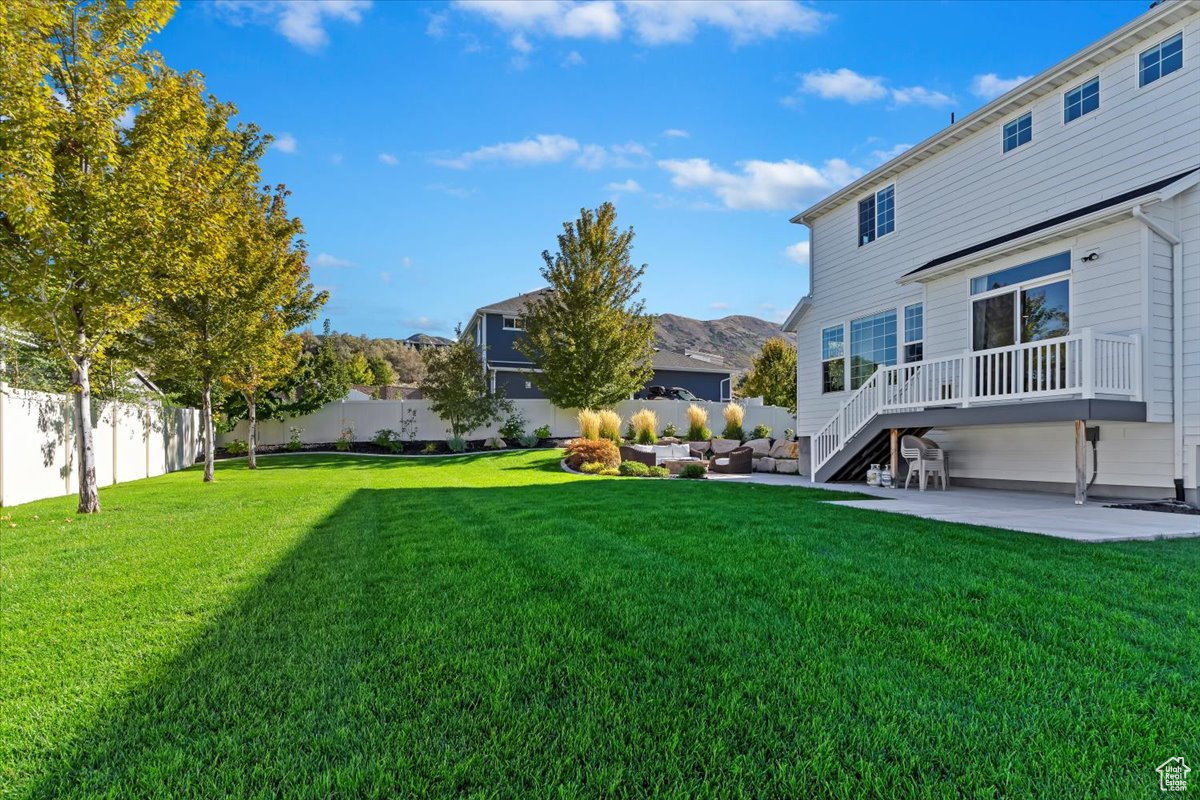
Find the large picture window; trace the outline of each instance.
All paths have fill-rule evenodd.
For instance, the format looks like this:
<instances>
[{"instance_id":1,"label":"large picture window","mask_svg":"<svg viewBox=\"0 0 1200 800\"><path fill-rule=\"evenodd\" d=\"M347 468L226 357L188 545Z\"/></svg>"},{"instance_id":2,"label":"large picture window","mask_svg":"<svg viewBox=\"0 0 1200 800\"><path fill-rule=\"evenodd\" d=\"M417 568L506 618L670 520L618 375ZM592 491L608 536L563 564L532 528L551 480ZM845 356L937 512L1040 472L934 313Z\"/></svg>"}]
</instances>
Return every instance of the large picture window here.
<instances>
[{"instance_id":1,"label":"large picture window","mask_svg":"<svg viewBox=\"0 0 1200 800\"><path fill-rule=\"evenodd\" d=\"M897 364L897 315L895 309L870 316L852 320L850 324L850 364L851 388L856 389L866 382L879 366L888 366Z\"/></svg>"},{"instance_id":2,"label":"large picture window","mask_svg":"<svg viewBox=\"0 0 1200 800\"><path fill-rule=\"evenodd\" d=\"M971 281L972 305L973 349L983 350L1066 336L1070 330L1070 253L1061 253L1053 256L976 278Z\"/></svg>"},{"instance_id":3,"label":"large picture window","mask_svg":"<svg viewBox=\"0 0 1200 800\"><path fill-rule=\"evenodd\" d=\"M822 329L822 393L839 392L845 390L844 325L839 325Z\"/></svg>"}]
</instances>

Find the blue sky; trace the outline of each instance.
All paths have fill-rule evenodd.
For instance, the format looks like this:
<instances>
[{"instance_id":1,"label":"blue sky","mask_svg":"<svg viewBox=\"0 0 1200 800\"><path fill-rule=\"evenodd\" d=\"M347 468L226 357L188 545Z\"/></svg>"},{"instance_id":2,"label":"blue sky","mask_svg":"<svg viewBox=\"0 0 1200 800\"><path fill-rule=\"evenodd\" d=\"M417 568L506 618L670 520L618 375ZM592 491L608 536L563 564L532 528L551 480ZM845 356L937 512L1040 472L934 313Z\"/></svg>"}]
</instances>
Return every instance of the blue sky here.
<instances>
[{"instance_id":1,"label":"blue sky","mask_svg":"<svg viewBox=\"0 0 1200 800\"><path fill-rule=\"evenodd\" d=\"M868 3L592 2L423 3L353 0L186 1L155 44L173 68L202 71L211 91L278 138L264 161L265 179L293 189L292 208L305 221L314 281L333 293L325 312L337 330L400 338L418 330L447 334L476 307L540 286L541 253L579 209L614 199L621 224L635 227L635 260L649 264L642 289L649 311L711 318L740 313L780 320L805 290L806 232L787 218L887 158L999 94L1021 76L1031 76L1145 11L1148 2Z\"/></svg>"}]
</instances>

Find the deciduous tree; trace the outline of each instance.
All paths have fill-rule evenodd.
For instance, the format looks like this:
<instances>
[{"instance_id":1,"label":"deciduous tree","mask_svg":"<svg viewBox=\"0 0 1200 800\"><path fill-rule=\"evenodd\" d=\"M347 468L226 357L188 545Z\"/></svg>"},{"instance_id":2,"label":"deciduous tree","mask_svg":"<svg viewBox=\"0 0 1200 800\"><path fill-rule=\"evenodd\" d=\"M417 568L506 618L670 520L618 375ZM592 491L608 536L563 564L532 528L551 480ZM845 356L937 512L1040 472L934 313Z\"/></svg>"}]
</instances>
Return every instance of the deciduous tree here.
<instances>
[{"instance_id":1,"label":"deciduous tree","mask_svg":"<svg viewBox=\"0 0 1200 800\"><path fill-rule=\"evenodd\" d=\"M762 396L766 404L789 408L794 412L796 408L797 386L797 352L794 345L782 337L772 337L765 342L760 352L754 356L751 366L739 391L740 396L753 397Z\"/></svg>"},{"instance_id":2,"label":"deciduous tree","mask_svg":"<svg viewBox=\"0 0 1200 800\"><path fill-rule=\"evenodd\" d=\"M0 4L0 307L6 321L54 344L72 371L80 514L100 510L92 434L92 368L119 335L139 325L148 315L161 284L154 274L173 243L164 234L166 191L171 185L170 165L188 122L179 112L176 95L162 90L162 60L145 46L173 14L174 3L161 0L91 2L7 2Z\"/></svg>"},{"instance_id":3,"label":"deciduous tree","mask_svg":"<svg viewBox=\"0 0 1200 800\"><path fill-rule=\"evenodd\" d=\"M565 408L593 408L611 405L639 391L652 374L654 320L637 297L645 267L631 264L632 229L618 231L614 205L605 202L594 212L582 208L578 220L564 224L564 232L558 236L558 253L544 252L542 275L551 289L530 304L524 313L525 334L515 345L540 371L531 373L531 379L555 405Z\"/></svg>"},{"instance_id":4,"label":"deciduous tree","mask_svg":"<svg viewBox=\"0 0 1200 800\"><path fill-rule=\"evenodd\" d=\"M508 411L510 404L501 396L492 392L483 374L481 358L472 341L458 334L455 343L447 347L430 348L423 352L427 370L420 386L424 398L430 401L430 409L450 425L450 435L460 439L481 427L496 421Z\"/></svg>"}]
</instances>

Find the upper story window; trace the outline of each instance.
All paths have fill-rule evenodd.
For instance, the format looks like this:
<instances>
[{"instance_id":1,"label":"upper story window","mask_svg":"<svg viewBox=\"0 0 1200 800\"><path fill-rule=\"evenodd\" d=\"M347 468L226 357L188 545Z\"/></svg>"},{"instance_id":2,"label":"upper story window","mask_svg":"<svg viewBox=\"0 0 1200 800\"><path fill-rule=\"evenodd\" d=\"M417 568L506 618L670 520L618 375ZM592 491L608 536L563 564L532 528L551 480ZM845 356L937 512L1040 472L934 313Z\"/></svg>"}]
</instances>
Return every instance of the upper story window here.
<instances>
[{"instance_id":1,"label":"upper story window","mask_svg":"<svg viewBox=\"0 0 1200 800\"><path fill-rule=\"evenodd\" d=\"M845 390L844 325L838 325L822 329L822 393L839 392Z\"/></svg>"},{"instance_id":2,"label":"upper story window","mask_svg":"<svg viewBox=\"0 0 1200 800\"><path fill-rule=\"evenodd\" d=\"M1003 151L1007 152L1031 141L1032 135L1031 112L1028 112L1005 125L1003 131Z\"/></svg>"},{"instance_id":3,"label":"upper story window","mask_svg":"<svg viewBox=\"0 0 1200 800\"><path fill-rule=\"evenodd\" d=\"M1156 46L1142 53L1139 60L1139 86L1144 86L1180 69L1183 64L1183 51L1182 32L1167 39Z\"/></svg>"},{"instance_id":4,"label":"upper story window","mask_svg":"<svg viewBox=\"0 0 1200 800\"><path fill-rule=\"evenodd\" d=\"M859 202L859 247L866 244L893 231L895 224L895 213L894 184L885 188Z\"/></svg>"},{"instance_id":5,"label":"upper story window","mask_svg":"<svg viewBox=\"0 0 1200 800\"><path fill-rule=\"evenodd\" d=\"M1098 76L1067 92L1064 96L1064 122L1068 123L1098 109L1100 105L1100 78Z\"/></svg>"},{"instance_id":6,"label":"upper story window","mask_svg":"<svg viewBox=\"0 0 1200 800\"><path fill-rule=\"evenodd\" d=\"M905 363L917 362L923 360L923 304L918 303L904 307L904 359Z\"/></svg>"},{"instance_id":7,"label":"upper story window","mask_svg":"<svg viewBox=\"0 0 1200 800\"><path fill-rule=\"evenodd\" d=\"M524 330L524 323L523 318L514 316L504 316L502 319L502 326L504 330Z\"/></svg>"}]
</instances>

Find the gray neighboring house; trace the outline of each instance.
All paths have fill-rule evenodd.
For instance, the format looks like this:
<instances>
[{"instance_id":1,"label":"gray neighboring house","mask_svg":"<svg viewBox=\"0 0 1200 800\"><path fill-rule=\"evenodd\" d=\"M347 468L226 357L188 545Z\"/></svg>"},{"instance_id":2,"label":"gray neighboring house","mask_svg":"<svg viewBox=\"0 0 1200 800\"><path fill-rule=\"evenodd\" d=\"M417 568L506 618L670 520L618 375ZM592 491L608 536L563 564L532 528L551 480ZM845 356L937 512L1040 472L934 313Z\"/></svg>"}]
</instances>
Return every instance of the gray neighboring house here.
<instances>
[{"instance_id":1,"label":"gray neighboring house","mask_svg":"<svg viewBox=\"0 0 1200 800\"><path fill-rule=\"evenodd\" d=\"M551 290L543 288L487 305L475 311L462 335L471 338L482 353L482 367L493 389L502 390L507 397L515 399L537 399L545 397L533 382L529 373L535 370L532 364L514 345L523 334L523 314L527 305ZM729 399L734 377L732 369L715 361L675 352L657 350L653 358L654 373L647 385L685 388L700 399L718 401Z\"/></svg>"}]
</instances>

